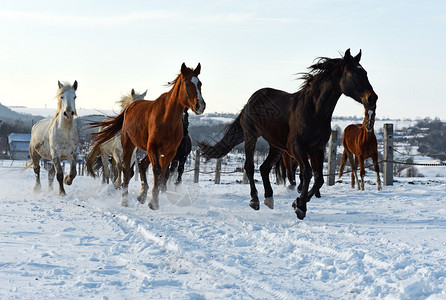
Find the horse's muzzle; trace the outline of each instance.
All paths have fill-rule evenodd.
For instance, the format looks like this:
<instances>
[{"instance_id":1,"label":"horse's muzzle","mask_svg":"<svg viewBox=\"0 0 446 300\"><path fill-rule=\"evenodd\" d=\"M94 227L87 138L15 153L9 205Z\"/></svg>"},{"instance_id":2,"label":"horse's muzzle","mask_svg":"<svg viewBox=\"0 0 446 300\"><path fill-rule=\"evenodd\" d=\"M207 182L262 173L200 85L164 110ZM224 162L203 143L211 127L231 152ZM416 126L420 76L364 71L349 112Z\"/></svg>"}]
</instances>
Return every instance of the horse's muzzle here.
<instances>
[{"instance_id":1,"label":"horse's muzzle","mask_svg":"<svg viewBox=\"0 0 446 300\"><path fill-rule=\"evenodd\" d=\"M362 96L362 101L364 108L371 110L373 110L376 108L376 104L378 97L376 93L372 90L372 91L365 94L363 98Z\"/></svg>"},{"instance_id":2,"label":"horse's muzzle","mask_svg":"<svg viewBox=\"0 0 446 300\"><path fill-rule=\"evenodd\" d=\"M65 110L64 115L66 118L71 120L72 118L73 120L74 115L74 111L66 111Z\"/></svg>"},{"instance_id":3,"label":"horse's muzzle","mask_svg":"<svg viewBox=\"0 0 446 300\"><path fill-rule=\"evenodd\" d=\"M206 103L203 101L199 101L192 110L193 110L193 111L196 115L200 115L203 114L204 111L206 107Z\"/></svg>"}]
</instances>

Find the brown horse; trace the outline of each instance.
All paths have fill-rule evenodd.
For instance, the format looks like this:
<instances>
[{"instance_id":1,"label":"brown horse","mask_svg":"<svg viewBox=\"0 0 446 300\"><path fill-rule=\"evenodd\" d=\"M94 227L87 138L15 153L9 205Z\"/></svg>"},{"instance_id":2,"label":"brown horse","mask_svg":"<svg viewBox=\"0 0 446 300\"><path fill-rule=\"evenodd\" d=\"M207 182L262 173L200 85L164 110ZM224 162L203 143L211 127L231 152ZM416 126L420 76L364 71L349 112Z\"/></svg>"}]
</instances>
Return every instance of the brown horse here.
<instances>
[{"instance_id":1,"label":"brown horse","mask_svg":"<svg viewBox=\"0 0 446 300\"><path fill-rule=\"evenodd\" d=\"M377 190L381 190L381 182L379 172L377 141L374 133L375 111L366 109L363 124L352 124L346 127L343 133L342 142L343 142L344 150L341 163L339 178L341 178L348 157L352 170L351 179L351 187L354 188L356 183L358 189L364 190L364 177L365 173L364 162L366 158L372 158L373 163L376 174L377 186ZM359 182L357 174L357 165L359 161L361 182Z\"/></svg>"},{"instance_id":2,"label":"brown horse","mask_svg":"<svg viewBox=\"0 0 446 300\"><path fill-rule=\"evenodd\" d=\"M234 147L241 142L245 141L245 170L250 183L251 193L250 205L254 210L259 210L259 201L254 179L254 164L253 159L256 141L260 135L270 144L269 154L260 169L265 191L265 204L272 209L274 203L272 190L269 178L269 174L273 165L280 157L284 150L291 154L300 166L303 179L301 195L293 203L294 211L299 219L304 219L307 209L307 203L323 184L323 166L325 147L331 133L331 118L338 100L342 94L350 97L370 109L374 108L378 97L369 82L366 72L360 64L361 52L354 58L348 49L342 58L319 58L317 62L309 67L310 71L302 76L305 81L299 91L293 94L269 88L261 89L254 93L233 123L228 126L223 139L213 146L205 142L199 144L205 158L218 158L224 156ZM310 191L308 190L312 173L315 174L314 185Z\"/></svg>"},{"instance_id":3,"label":"brown horse","mask_svg":"<svg viewBox=\"0 0 446 300\"><path fill-rule=\"evenodd\" d=\"M122 190L122 200L121 205L128 206L128 188L131 156L135 147L146 151L147 155L141 160L139 167L141 180L143 181L141 191L137 199L142 205L146 200L148 188L146 173L149 163L153 165L154 183L149 207L155 210L159 208L159 192L166 170L176 153L183 136L183 129L182 118L185 108L191 109L195 114L199 115L203 113L206 105L201 94L201 83L198 77L201 67L200 63L194 70L189 68L183 63L181 67L181 72L174 81L168 83L172 88L154 101L139 100L133 103L119 115L110 121L91 123L95 127L103 126L104 130L96 134L92 139L97 142L94 147L98 147L117 134L121 132L121 141L123 149L124 175Z\"/></svg>"}]
</instances>

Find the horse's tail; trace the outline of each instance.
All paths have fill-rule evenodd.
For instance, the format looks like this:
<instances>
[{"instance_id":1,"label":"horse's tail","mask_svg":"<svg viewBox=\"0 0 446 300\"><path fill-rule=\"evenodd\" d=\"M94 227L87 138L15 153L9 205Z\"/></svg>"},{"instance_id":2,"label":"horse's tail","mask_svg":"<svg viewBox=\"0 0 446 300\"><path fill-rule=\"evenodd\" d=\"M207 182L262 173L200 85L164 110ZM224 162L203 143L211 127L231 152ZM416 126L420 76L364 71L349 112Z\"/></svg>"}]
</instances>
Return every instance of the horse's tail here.
<instances>
[{"instance_id":1,"label":"horse's tail","mask_svg":"<svg viewBox=\"0 0 446 300\"><path fill-rule=\"evenodd\" d=\"M206 142L202 142L198 143L200 149L203 155L206 159L215 158L220 158L228 153L237 145L244 141L243 129L240 123L240 114L231 124L226 127L225 134L222 139L213 146Z\"/></svg>"},{"instance_id":2,"label":"horse's tail","mask_svg":"<svg viewBox=\"0 0 446 300\"><path fill-rule=\"evenodd\" d=\"M31 167L32 165L33 167L33 161L32 161L28 163L23 170L23 171Z\"/></svg>"},{"instance_id":3,"label":"horse's tail","mask_svg":"<svg viewBox=\"0 0 446 300\"><path fill-rule=\"evenodd\" d=\"M94 171L94 163L97 157L100 153L100 144L96 144L87 156L86 161L86 163L87 173L94 178L96 177L96 175Z\"/></svg>"},{"instance_id":4,"label":"horse's tail","mask_svg":"<svg viewBox=\"0 0 446 300\"><path fill-rule=\"evenodd\" d=\"M96 142L96 145L99 145L111 139L115 136L120 133L122 128L125 116L127 109L126 109L116 117L99 122L89 122L90 128L95 128L99 127L102 129L98 132L92 134L92 140Z\"/></svg>"},{"instance_id":5,"label":"horse's tail","mask_svg":"<svg viewBox=\"0 0 446 300\"><path fill-rule=\"evenodd\" d=\"M340 167L339 176L338 178L341 178L343 174L343 171L345 167L347 159L347 150L346 152L345 148L343 153Z\"/></svg>"}]
</instances>

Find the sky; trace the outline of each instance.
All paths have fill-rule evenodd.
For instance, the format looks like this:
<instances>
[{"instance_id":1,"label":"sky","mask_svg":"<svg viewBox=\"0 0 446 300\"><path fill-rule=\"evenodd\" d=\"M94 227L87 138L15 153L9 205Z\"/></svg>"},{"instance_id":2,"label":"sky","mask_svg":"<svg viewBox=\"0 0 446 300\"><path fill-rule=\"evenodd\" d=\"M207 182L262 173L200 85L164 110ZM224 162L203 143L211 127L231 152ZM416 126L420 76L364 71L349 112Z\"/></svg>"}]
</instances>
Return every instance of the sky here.
<instances>
[{"instance_id":1,"label":"sky","mask_svg":"<svg viewBox=\"0 0 446 300\"><path fill-rule=\"evenodd\" d=\"M340 57L349 47L355 56L362 49L361 65L368 71L369 80L378 96L377 118L439 118L446 121L446 97L442 89L446 84L446 1L399 1L318 0L308 1L292 0L142 1L94 1L90 0L64 1L8 1L0 0L0 103L8 106L17 105L35 108L56 107L57 81L79 82L76 107L101 110L120 110L116 101L133 88L137 91L148 91L146 99L155 99L169 89L165 84L176 77L183 62L194 68L200 61L201 67L202 94L207 104L206 112L239 112L253 93L262 87L271 87L293 93L302 85L297 73L306 71L317 57ZM334 116L363 116L363 106L342 95L334 112Z\"/></svg>"}]
</instances>

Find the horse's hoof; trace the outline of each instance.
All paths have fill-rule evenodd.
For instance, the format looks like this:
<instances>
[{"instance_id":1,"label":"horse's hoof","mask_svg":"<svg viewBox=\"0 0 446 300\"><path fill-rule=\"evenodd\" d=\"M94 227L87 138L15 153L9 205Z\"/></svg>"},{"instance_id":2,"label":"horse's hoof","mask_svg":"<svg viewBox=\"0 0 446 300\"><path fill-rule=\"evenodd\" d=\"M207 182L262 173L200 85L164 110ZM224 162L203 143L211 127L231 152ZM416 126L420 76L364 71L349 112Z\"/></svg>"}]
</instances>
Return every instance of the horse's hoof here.
<instances>
[{"instance_id":1,"label":"horse's hoof","mask_svg":"<svg viewBox=\"0 0 446 300\"><path fill-rule=\"evenodd\" d=\"M274 207L274 198L272 197L267 197L266 199L265 197L264 204L271 209L275 208Z\"/></svg>"},{"instance_id":2,"label":"horse's hoof","mask_svg":"<svg viewBox=\"0 0 446 300\"><path fill-rule=\"evenodd\" d=\"M307 213L303 211L296 207L295 208L294 210L296 214L298 219L301 220L303 220L305 218L306 214Z\"/></svg>"},{"instance_id":3,"label":"horse's hoof","mask_svg":"<svg viewBox=\"0 0 446 300\"><path fill-rule=\"evenodd\" d=\"M154 204L151 202L149 202L149 205L148 205L150 209L154 210L158 210L159 208L159 204Z\"/></svg>"},{"instance_id":4,"label":"horse's hoof","mask_svg":"<svg viewBox=\"0 0 446 300\"><path fill-rule=\"evenodd\" d=\"M122 200L121 202L121 206L126 207L128 207L128 200Z\"/></svg>"},{"instance_id":5,"label":"horse's hoof","mask_svg":"<svg viewBox=\"0 0 446 300\"><path fill-rule=\"evenodd\" d=\"M177 186L181 184L181 181L176 181L174 184Z\"/></svg>"},{"instance_id":6,"label":"horse's hoof","mask_svg":"<svg viewBox=\"0 0 446 300\"><path fill-rule=\"evenodd\" d=\"M317 198L321 198L321 195L319 191L318 190L315 194L316 199Z\"/></svg>"},{"instance_id":7,"label":"horse's hoof","mask_svg":"<svg viewBox=\"0 0 446 300\"><path fill-rule=\"evenodd\" d=\"M144 204L146 199L146 197L140 196L141 195L137 196L137 199L140 204Z\"/></svg>"},{"instance_id":8,"label":"horse's hoof","mask_svg":"<svg viewBox=\"0 0 446 300\"><path fill-rule=\"evenodd\" d=\"M289 190L294 190L296 188L296 184L290 184L288 187Z\"/></svg>"},{"instance_id":9,"label":"horse's hoof","mask_svg":"<svg viewBox=\"0 0 446 300\"><path fill-rule=\"evenodd\" d=\"M296 201L293 201L292 205L293 209L296 209L297 207L297 203L298 199L294 200Z\"/></svg>"},{"instance_id":10,"label":"horse's hoof","mask_svg":"<svg viewBox=\"0 0 446 300\"><path fill-rule=\"evenodd\" d=\"M39 184L37 187L36 185L33 189L33 191L37 193L38 192L41 190L41 186Z\"/></svg>"},{"instance_id":11,"label":"horse's hoof","mask_svg":"<svg viewBox=\"0 0 446 300\"><path fill-rule=\"evenodd\" d=\"M64 191L60 191L59 194L59 196L66 196L66 192Z\"/></svg>"},{"instance_id":12,"label":"horse's hoof","mask_svg":"<svg viewBox=\"0 0 446 300\"><path fill-rule=\"evenodd\" d=\"M249 204L250 207L255 210L259 210L260 208L259 201L257 200L252 199Z\"/></svg>"}]
</instances>

